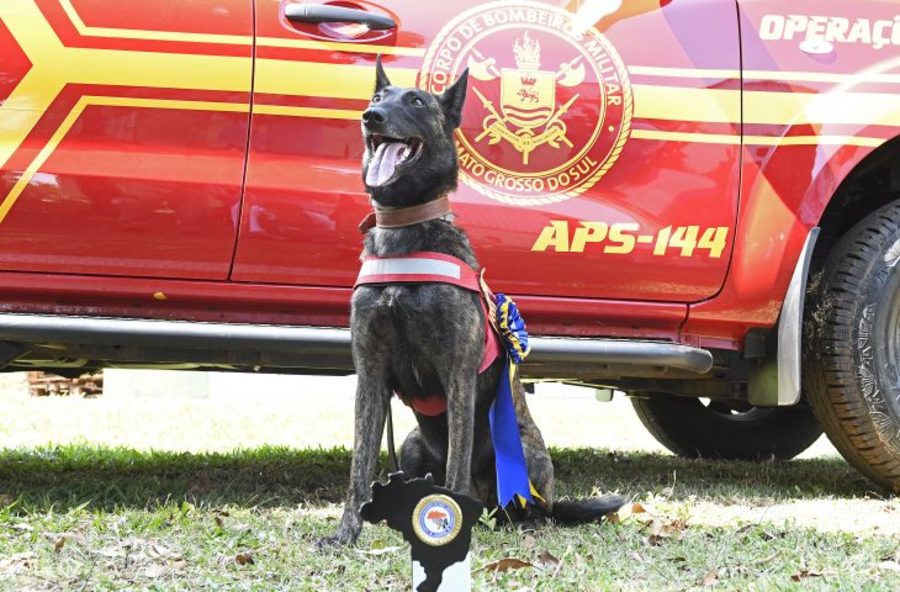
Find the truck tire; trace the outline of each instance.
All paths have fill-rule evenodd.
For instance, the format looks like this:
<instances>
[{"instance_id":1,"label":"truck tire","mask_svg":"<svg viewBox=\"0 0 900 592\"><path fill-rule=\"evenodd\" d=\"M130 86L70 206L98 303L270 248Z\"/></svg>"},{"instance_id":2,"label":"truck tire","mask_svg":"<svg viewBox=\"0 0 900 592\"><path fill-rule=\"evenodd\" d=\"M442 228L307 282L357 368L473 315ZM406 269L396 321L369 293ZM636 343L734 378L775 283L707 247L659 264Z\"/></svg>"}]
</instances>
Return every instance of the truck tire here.
<instances>
[{"instance_id":1,"label":"truck tire","mask_svg":"<svg viewBox=\"0 0 900 592\"><path fill-rule=\"evenodd\" d=\"M806 396L830 440L845 458L860 471L879 484L900 493L900 199L870 214L845 234L826 258L819 273L813 276L808 292L804 329L803 387Z\"/></svg>"},{"instance_id":2,"label":"truck tire","mask_svg":"<svg viewBox=\"0 0 900 592\"><path fill-rule=\"evenodd\" d=\"M714 401L705 406L701 400L664 394L655 394L644 398L632 398L632 404L640 420L657 441L677 455L682 457L733 460L790 459L804 451L821 436L822 431L811 410L805 406L769 408L747 406L740 408Z\"/></svg>"}]
</instances>

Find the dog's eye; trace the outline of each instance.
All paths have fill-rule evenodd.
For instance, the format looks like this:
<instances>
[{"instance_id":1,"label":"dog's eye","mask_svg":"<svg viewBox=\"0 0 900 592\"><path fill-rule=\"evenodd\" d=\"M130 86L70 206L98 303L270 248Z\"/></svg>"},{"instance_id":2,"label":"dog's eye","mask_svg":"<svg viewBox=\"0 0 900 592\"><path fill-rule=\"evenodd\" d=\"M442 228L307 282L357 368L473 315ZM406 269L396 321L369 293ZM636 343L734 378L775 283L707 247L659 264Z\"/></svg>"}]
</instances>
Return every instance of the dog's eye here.
<instances>
[{"instance_id":1,"label":"dog's eye","mask_svg":"<svg viewBox=\"0 0 900 592\"><path fill-rule=\"evenodd\" d=\"M415 106L424 106L424 102L421 98L417 97L415 97L411 100L411 104Z\"/></svg>"},{"instance_id":2,"label":"dog's eye","mask_svg":"<svg viewBox=\"0 0 900 592\"><path fill-rule=\"evenodd\" d=\"M372 97L371 102L373 103L377 103L381 101L381 97L380 95L376 95Z\"/></svg>"}]
</instances>

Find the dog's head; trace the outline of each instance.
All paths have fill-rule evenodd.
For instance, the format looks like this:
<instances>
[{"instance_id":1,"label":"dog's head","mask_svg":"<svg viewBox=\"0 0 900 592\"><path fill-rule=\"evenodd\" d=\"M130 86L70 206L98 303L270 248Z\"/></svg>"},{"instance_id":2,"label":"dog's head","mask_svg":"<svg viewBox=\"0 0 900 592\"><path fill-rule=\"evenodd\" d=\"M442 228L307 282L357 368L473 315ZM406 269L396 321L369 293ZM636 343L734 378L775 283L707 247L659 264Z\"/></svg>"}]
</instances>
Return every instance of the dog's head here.
<instances>
[{"instance_id":1,"label":"dog's head","mask_svg":"<svg viewBox=\"0 0 900 592\"><path fill-rule=\"evenodd\" d=\"M440 96L415 88L400 88L391 85L378 56L376 63L376 84L372 99L362 118L362 128L365 145L363 164L363 177L367 192L377 204L390 207L410 206L430 201L455 188L458 174L457 154L453 139L454 130L459 126L466 92L468 71L463 72L456 82Z\"/></svg>"}]
</instances>

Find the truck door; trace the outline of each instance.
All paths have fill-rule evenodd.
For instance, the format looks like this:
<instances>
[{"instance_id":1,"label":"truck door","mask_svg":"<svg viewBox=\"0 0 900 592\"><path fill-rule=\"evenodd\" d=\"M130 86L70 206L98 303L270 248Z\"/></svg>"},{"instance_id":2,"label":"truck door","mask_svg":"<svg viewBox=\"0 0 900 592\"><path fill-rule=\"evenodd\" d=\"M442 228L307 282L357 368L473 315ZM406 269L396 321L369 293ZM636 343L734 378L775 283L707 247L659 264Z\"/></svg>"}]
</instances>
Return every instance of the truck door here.
<instances>
[{"instance_id":1,"label":"truck door","mask_svg":"<svg viewBox=\"0 0 900 592\"><path fill-rule=\"evenodd\" d=\"M727 268L738 197L740 130L740 66L736 9L733 0L640 0L555 3L523 1L426 3L410 0L315 2L257 0L257 51L254 105L245 200L233 277L235 281L301 284L319 287L350 287L356 275L361 238L356 226L370 208L360 175L362 148L359 118L373 90L375 56L381 53L392 83L441 92L468 66L470 74L468 98L457 140L461 172L453 206L495 288L518 295L681 302L700 300L718 292ZM286 18L286 10L293 6L339 6L394 19L397 27L382 31L357 22L295 23Z\"/></svg>"},{"instance_id":2,"label":"truck door","mask_svg":"<svg viewBox=\"0 0 900 592\"><path fill-rule=\"evenodd\" d=\"M0 5L0 270L221 280L227 279L236 239L248 129L253 39L252 0L1 0Z\"/></svg>"}]
</instances>

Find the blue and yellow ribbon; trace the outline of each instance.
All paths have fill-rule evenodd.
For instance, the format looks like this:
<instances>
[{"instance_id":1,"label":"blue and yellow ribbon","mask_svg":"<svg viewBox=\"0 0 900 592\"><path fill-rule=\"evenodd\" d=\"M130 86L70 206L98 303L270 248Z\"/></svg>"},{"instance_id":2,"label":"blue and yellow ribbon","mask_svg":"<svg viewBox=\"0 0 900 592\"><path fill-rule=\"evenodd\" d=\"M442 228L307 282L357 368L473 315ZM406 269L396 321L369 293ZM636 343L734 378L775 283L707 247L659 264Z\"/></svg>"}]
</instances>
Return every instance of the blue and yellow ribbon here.
<instances>
[{"instance_id":1,"label":"blue and yellow ribbon","mask_svg":"<svg viewBox=\"0 0 900 592\"><path fill-rule=\"evenodd\" d=\"M496 318L499 335L506 351L503 376L499 382L496 397L490 409L489 416L496 461L498 504L502 509L514 501L523 508L529 503L534 503L534 497L541 498L529 480L527 466L516 414L512 391L516 373L516 364L523 362L530 350L526 325L514 302L504 294L498 293L496 297Z\"/></svg>"},{"instance_id":2,"label":"blue and yellow ribbon","mask_svg":"<svg viewBox=\"0 0 900 592\"><path fill-rule=\"evenodd\" d=\"M497 319L498 327L502 341L513 362L518 365L523 362L530 351L529 338L524 319L522 318L514 301L502 293L498 293L496 297Z\"/></svg>"}]
</instances>

